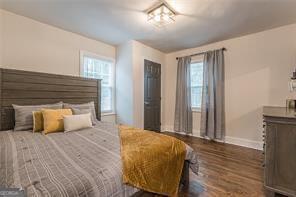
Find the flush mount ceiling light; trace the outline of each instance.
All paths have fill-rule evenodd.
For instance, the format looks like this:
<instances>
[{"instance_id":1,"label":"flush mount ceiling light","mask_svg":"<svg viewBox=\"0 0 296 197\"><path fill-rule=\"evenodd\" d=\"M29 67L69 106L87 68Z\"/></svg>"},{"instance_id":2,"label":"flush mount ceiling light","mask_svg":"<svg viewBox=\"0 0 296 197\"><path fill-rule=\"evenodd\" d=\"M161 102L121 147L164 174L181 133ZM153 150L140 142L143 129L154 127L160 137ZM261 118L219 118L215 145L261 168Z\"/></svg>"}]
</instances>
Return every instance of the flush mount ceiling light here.
<instances>
[{"instance_id":1,"label":"flush mount ceiling light","mask_svg":"<svg viewBox=\"0 0 296 197\"><path fill-rule=\"evenodd\" d=\"M158 27L162 27L166 25L175 21L174 18L176 16L176 12L172 9L164 2L159 5L151 9L147 12L148 16L148 21L151 22Z\"/></svg>"}]
</instances>

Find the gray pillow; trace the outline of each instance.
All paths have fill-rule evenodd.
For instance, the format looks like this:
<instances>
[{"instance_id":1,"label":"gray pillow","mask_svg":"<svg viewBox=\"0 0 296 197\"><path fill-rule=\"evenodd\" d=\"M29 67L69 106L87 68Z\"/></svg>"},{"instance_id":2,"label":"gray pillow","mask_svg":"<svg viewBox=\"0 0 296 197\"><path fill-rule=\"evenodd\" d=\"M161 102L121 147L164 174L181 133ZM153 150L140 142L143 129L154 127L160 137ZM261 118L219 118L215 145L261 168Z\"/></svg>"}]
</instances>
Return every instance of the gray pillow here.
<instances>
[{"instance_id":1,"label":"gray pillow","mask_svg":"<svg viewBox=\"0 0 296 197\"><path fill-rule=\"evenodd\" d=\"M25 130L29 130L33 129L33 111L39 111L42 109L62 109L63 104L62 102L58 102L60 103L41 105L26 105L24 106L12 104L14 105L12 105L14 109L15 115L15 123L14 130L17 131Z\"/></svg>"},{"instance_id":2,"label":"gray pillow","mask_svg":"<svg viewBox=\"0 0 296 197\"><path fill-rule=\"evenodd\" d=\"M92 102L80 104L73 104L65 103L63 104L63 108L69 109L73 109L72 110L75 115L75 110L76 112L76 114L82 114L86 113L86 110L88 114L90 111L91 113L91 115L92 123L95 124L97 120L96 115L95 106L93 100ZM87 111L88 109L89 111Z\"/></svg>"}]
</instances>

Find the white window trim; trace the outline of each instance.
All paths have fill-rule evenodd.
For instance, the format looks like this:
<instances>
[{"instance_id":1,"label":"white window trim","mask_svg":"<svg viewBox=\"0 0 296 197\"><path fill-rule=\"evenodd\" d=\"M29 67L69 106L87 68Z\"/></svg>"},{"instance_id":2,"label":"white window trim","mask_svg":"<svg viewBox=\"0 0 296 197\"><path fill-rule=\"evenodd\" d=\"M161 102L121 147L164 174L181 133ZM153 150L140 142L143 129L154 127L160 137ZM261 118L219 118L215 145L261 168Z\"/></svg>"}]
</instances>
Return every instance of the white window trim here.
<instances>
[{"instance_id":1,"label":"white window trim","mask_svg":"<svg viewBox=\"0 0 296 197\"><path fill-rule=\"evenodd\" d=\"M199 56L201 57L195 59L191 61L191 65L193 63L203 63L203 58L202 60L203 56ZM195 112L200 113L201 111L201 107L191 107L192 112Z\"/></svg>"},{"instance_id":2,"label":"white window trim","mask_svg":"<svg viewBox=\"0 0 296 197\"><path fill-rule=\"evenodd\" d=\"M191 63L198 63L203 62L204 56L205 55L197 55L199 56L195 56L191 58Z\"/></svg>"},{"instance_id":3,"label":"white window trim","mask_svg":"<svg viewBox=\"0 0 296 197\"><path fill-rule=\"evenodd\" d=\"M102 113L101 116L110 116L117 115L115 113L111 112L105 112L107 113Z\"/></svg>"},{"instance_id":4,"label":"white window trim","mask_svg":"<svg viewBox=\"0 0 296 197\"><path fill-rule=\"evenodd\" d=\"M197 59L194 60L193 61L192 59L191 64L196 63L203 63L203 60Z\"/></svg>"},{"instance_id":5,"label":"white window trim","mask_svg":"<svg viewBox=\"0 0 296 197\"><path fill-rule=\"evenodd\" d=\"M193 107L191 108L192 112L201 112L201 108L197 107Z\"/></svg>"},{"instance_id":6,"label":"white window trim","mask_svg":"<svg viewBox=\"0 0 296 197\"><path fill-rule=\"evenodd\" d=\"M101 114L102 116L107 115L116 114L115 105L116 98L115 91L116 87L115 86L115 71L116 73L115 67L115 63L116 63L114 58L110 58L110 57L103 56L90 52L82 50L80 50L80 76L82 77L86 77L84 76L83 57L85 57L86 56L91 58L104 60L112 63L112 68L113 77L112 84L111 84L113 88L112 89L112 109L114 110L106 111L101 111Z\"/></svg>"}]
</instances>

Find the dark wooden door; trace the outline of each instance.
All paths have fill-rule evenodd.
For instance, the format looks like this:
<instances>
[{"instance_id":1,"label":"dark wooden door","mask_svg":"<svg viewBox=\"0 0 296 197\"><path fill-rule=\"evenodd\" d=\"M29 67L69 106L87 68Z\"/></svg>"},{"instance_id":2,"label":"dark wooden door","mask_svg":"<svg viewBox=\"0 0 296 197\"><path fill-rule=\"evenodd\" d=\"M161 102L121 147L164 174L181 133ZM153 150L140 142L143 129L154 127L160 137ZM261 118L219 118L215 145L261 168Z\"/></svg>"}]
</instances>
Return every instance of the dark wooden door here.
<instances>
[{"instance_id":1,"label":"dark wooden door","mask_svg":"<svg viewBox=\"0 0 296 197\"><path fill-rule=\"evenodd\" d=\"M160 122L161 115L160 117L161 111L161 65L157 63L148 60L144 60L144 129L149 130L156 131L160 131L161 121Z\"/></svg>"}]
</instances>

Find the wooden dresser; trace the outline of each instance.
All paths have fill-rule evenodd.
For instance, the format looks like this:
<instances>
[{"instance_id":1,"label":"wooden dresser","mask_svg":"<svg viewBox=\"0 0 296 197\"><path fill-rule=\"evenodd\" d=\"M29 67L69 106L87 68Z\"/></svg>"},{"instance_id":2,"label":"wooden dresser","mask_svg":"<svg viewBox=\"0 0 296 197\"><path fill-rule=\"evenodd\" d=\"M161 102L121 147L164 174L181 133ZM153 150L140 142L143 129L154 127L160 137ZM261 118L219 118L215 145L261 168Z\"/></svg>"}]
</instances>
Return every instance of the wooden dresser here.
<instances>
[{"instance_id":1,"label":"wooden dresser","mask_svg":"<svg viewBox=\"0 0 296 197\"><path fill-rule=\"evenodd\" d=\"M263 147L264 153L264 183L265 187L273 193L277 193L289 196L296 196L296 110L292 109L288 109L284 107L263 107L264 133L263 135L264 139L264 143Z\"/></svg>"}]
</instances>

